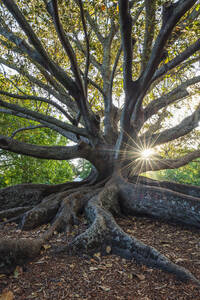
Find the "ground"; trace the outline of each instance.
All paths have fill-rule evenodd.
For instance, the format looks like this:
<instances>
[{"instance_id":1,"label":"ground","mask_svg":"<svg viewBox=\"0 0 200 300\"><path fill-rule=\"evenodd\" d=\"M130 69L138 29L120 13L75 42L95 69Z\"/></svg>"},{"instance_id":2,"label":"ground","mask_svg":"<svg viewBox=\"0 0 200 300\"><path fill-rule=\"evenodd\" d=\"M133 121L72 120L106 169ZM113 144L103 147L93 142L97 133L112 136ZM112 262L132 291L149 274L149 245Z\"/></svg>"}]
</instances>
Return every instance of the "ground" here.
<instances>
[{"instance_id":1,"label":"ground","mask_svg":"<svg viewBox=\"0 0 200 300\"><path fill-rule=\"evenodd\" d=\"M107 300L105 299L142 300L180 300L200 299L200 288L192 283L184 283L176 280L174 275L169 274L162 271L148 268L142 265L138 265L133 261L126 260L114 255L105 256L101 256L97 253L92 257L78 257L68 256L64 254L55 255L54 252L57 246L68 243L72 238L86 229L86 225L83 219L79 226L75 226L74 230L69 234L55 234L49 243L44 246L43 253L33 261L22 267L17 266L15 272L9 276L4 275L0 275L0 293L4 292L9 297L2 300L25 300L32 299L37 300L88 299ZM142 218L131 217L124 219L117 219L118 224L127 232L147 244L155 247L174 262L188 269L200 280L200 249L199 230L191 227L164 223L157 220ZM7 224L4 228L0 230L0 238L4 236L15 237L37 237L42 231L46 230L47 225L35 230L22 232L21 230L16 230L16 225L14 224Z\"/></svg>"}]
</instances>

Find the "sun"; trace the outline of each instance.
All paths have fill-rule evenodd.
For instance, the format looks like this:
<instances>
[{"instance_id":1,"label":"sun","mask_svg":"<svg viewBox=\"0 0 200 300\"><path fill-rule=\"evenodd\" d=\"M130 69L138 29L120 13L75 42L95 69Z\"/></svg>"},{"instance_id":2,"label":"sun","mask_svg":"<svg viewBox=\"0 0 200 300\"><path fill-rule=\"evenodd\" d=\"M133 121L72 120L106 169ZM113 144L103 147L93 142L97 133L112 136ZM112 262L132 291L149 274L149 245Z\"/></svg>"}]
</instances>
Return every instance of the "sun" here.
<instances>
[{"instance_id":1,"label":"sun","mask_svg":"<svg viewBox=\"0 0 200 300\"><path fill-rule=\"evenodd\" d=\"M153 154L155 154L155 153L154 149L148 148L150 149L143 149L141 152L141 158L146 160L150 159Z\"/></svg>"}]
</instances>

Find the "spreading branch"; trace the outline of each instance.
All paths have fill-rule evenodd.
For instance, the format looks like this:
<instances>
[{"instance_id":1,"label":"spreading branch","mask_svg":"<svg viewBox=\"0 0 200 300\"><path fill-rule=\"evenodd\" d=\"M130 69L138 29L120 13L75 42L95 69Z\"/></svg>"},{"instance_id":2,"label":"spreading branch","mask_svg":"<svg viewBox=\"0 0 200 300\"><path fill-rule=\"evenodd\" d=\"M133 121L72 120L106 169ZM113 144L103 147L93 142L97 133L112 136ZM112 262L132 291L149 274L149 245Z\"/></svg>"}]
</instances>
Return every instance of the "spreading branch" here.
<instances>
[{"instance_id":1,"label":"spreading branch","mask_svg":"<svg viewBox=\"0 0 200 300\"><path fill-rule=\"evenodd\" d=\"M61 128L67 131L69 131L76 134L84 136L87 136L85 129L76 127L69 124L67 124L59 120L54 118L55 117L45 115L28 109L15 104L12 104L8 102L6 102L0 99L0 106L8 108L12 110L29 116L40 122L42 120L46 122Z\"/></svg>"},{"instance_id":2,"label":"spreading branch","mask_svg":"<svg viewBox=\"0 0 200 300\"><path fill-rule=\"evenodd\" d=\"M16 153L34 157L39 158L46 159L63 160L67 160L82 157L80 158L85 158L85 157L88 153L88 148L86 147L80 147L79 145L71 146L41 146L29 144L22 142L16 140L2 135L0 135L0 148L6 150Z\"/></svg>"},{"instance_id":3,"label":"spreading branch","mask_svg":"<svg viewBox=\"0 0 200 300\"><path fill-rule=\"evenodd\" d=\"M141 71L143 72L145 69L147 63L151 54L152 45L154 37L155 25L156 4L156 1L154 0L148 1L150 0L145 0L145 9L146 13L145 18L145 32L142 57L142 62Z\"/></svg>"},{"instance_id":4,"label":"spreading branch","mask_svg":"<svg viewBox=\"0 0 200 300\"><path fill-rule=\"evenodd\" d=\"M200 105L199 105L194 113L187 117L182 120L178 125L173 127L169 129L167 129L158 134L151 135L150 137L144 136L141 138L145 140L146 144L155 146L158 145L166 143L170 141L172 141L187 134L197 127L198 127L200 119Z\"/></svg>"},{"instance_id":5,"label":"spreading branch","mask_svg":"<svg viewBox=\"0 0 200 300\"><path fill-rule=\"evenodd\" d=\"M61 83L62 83L72 96L77 97L77 88L75 83L64 71L61 67L55 64L50 58L46 52L40 41L37 36L32 29L30 25L27 21L25 17L20 10L13 0L1 0L13 16L21 28L25 33L29 40L32 44L37 52L38 53L34 52L35 56L39 56L42 60L37 62L39 63L44 67L46 67L49 72ZM12 41L18 46L19 46L19 42ZM22 44L24 44L24 41L22 41ZM35 59L34 58L33 55L31 58Z\"/></svg>"},{"instance_id":6,"label":"spreading branch","mask_svg":"<svg viewBox=\"0 0 200 300\"><path fill-rule=\"evenodd\" d=\"M121 35L122 47L124 55L123 64L123 68L124 72L123 76L125 93L127 93L132 83L132 57L133 53L132 36L132 19L130 15L129 8L129 1L127 0L124 1L120 0L119 3L120 26Z\"/></svg>"},{"instance_id":7,"label":"spreading branch","mask_svg":"<svg viewBox=\"0 0 200 300\"><path fill-rule=\"evenodd\" d=\"M27 113L22 113L14 110L8 109L6 109L0 108L0 111L1 113L10 115L25 119L29 120L42 124L46 127L51 129L57 132L68 139L76 143L78 142L78 140L77 135L71 132L57 126L46 121L32 117L31 116L26 114Z\"/></svg>"},{"instance_id":8,"label":"spreading branch","mask_svg":"<svg viewBox=\"0 0 200 300\"><path fill-rule=\"evenodd\" d=\"M151 84L153 82L160 77L166 74L172 69L176 67L200 49L200 39L198 39L195 43L190 46L185 50L173 59L167 63L165 64L157 70L151 80Z\"/></svg>"},{"instance_id":9,"label":"spreading branch","mask_svg":"<svg viewBox=\"0 0 200 300\"><path fill-rule=\"evenodd\" d=\"M195 84L200 82L200 76L197 76L184 82L180 85L168 93L163 95L160 97L150 102L146 107L144 111L144 122L148 119L153 115L157 114L158 111L163 108L177 101L189 96L189 92L187 91L187 87L188 87Z\"/></svg>"},{"instance_id":10,"label":"spreading branch","mask_svg":"<svg viewBox=\"0 0 200 300\"><path fill-rule=\"evenodd\" d=\"M140 173L148 171L155 171L167 169L176 169L181 167L195 160L195 159L200 157L200 150L196 150L176 159L172 159L156 158L156 157L142 163L142 165L141 167L139 163L137 167L137 171L135 170L134 169L134 173L139 171Z\"/></svg>"},{"instance_id":11,"label":"spreading branch","mask_svg":"<svg viewBox=\"0 0 200 300\"><path fill-rule=\"evenodd\" d=\"M84 12L82 0L78 0L78 3L80 8L80 12L82 24L85 37L86 45L86 62L84 76L85 88L85 92L87 96L87 94L88 75L90 63L90 51L89 38L87 30L87 25L85 19L85 14Z\"/></svg>"},{"instance_id":12,"label":"spreading branch","mask_svg":"<svg viewBox=\"0 0 200 300\"><path fill-rule=\"evenodd\" d=\"M43 125L37 125L35 126L31 126L20 128L16 130L11 134L11 138L14 138L16 134L22 131L31 130L37 129L40 128L45 128L45 126Z\"/></svg>"},{"instance_id":13,"label":"spreading branch","mask_svg":"<svg viewBox=\"0 0 200 300\"><path fill-rule=\"evenodd\" d=\"M87 20L90 25L90 26L95 33L100 43L103 44L104 42L104 38L100 31L99 27L97 23L90 15L88 11L86 11L85 14Z\"/></svg>"},{"instance_id":14,"label":"spreading branch","mask_svg":"<svg viewBox=\"0 0 200 300\"><path fill-rule=\"evenodd\" d=\"M77 61L76 56L71 45L67 36L64 31L63 27L60 21L59 16L58 9L57 0L53 0L47 3L47 10L53 19L54 24L60 41L69 58L71 65L72 72L74 73L75 79L80 91L84 94L84 91L81 77L80 72Z\"/></svg>"},{"instance_id":15,"label":"spreading branch","mask_svg":"<svg viewBox=\"0 0 200 300\"><path fill-rule=\"evenodd\" d=\"M145 91L148 89L152 76L156 70L160 62L163 51L166 44L171 34L173 29L183 15L195 4L196 0L191 0L185 1L179 0L176 4L172 10L167 22L163 23L163 24L155 42L154 46L151 53L151 56L144 72L141 77L140 82L145 89Z\"/></svg>"},{"instance_id":16,"label":"spreading branch","mask_svg":"<svg viewBox=\"0 0 200 300\"><path fill-rule=\"evenodd\" d=\"M4 95L8 97L14 98L22 100L27 100L38 101L50 104L51 105L58 109L63 115L65 115L70 122L73 123L73 119L71 117L66 111L66 110L62 108L59 104L52 100L47 99L42 97L33 96L29 95L22 95L9 93L5 91L1 91L0 89L0 95Z\"/></svg>"}]
</instances>

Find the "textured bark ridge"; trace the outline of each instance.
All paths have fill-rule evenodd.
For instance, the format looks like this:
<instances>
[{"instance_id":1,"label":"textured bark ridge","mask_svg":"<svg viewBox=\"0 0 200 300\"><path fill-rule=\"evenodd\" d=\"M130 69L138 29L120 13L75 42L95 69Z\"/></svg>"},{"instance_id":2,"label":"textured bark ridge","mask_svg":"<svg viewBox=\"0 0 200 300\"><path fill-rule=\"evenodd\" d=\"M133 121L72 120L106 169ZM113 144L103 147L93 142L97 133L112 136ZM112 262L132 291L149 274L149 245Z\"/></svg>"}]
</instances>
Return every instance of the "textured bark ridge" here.
<instances>
[{"instance_id":1,"label":"textured bark ridge","mask_svg":"<svg viewBox=\"0 0 200 300\"><path fill-rule=\"evenodd\" d=\"M87 254L91 255L98 252L105 254L112 253L120 256L154 268L159 268L167 272L173 273L179 279L183 281L191 281L200 286L200 282L187 270L177 265L153 248L141 242L132 236L124 232L118 225L115 220L115 216L131 215L146 215L168 221L174 221L193 226L200 227L200 198L181 194L165 187L161 187L156 186L155 181L147 180L141 177L140 184L131 183L116 175L107 182L101 182L95 185L76 183L70 183L53 187L39 186L37 190L32 184L29 191L27 185L24 193L24 186L19 186L0 190L1 204L7 202L7 209L0 212L1 220L7 217L7 222L12 221L15 216L20 227L24 230L30 230L42 224L50 222L51 225L46 232L37 239L33 240L24 239L16 240L4 239L0 241L0 273L9 273L13 271L16 265L23 264L39 254L43 244L49 239L55 231L59 232L71 230L74 224L77 224L77 216L84 213L89 225L85 232L75 237L71 243L57 250L57 252L66 252L69 254ZM23 206L16 208L12 208L16 202L16 197L9 197L6 202L4 195L15 195L17 190L19 199L25 195L30 195L35 191L35 204L32 199L27 197L26 201L22 202ZM31 202L29 208L27 205L29 199ZM152 186L148 185L153 182ZM0 225L3 226L5 222Z\"/></svg>"}]
</instances>

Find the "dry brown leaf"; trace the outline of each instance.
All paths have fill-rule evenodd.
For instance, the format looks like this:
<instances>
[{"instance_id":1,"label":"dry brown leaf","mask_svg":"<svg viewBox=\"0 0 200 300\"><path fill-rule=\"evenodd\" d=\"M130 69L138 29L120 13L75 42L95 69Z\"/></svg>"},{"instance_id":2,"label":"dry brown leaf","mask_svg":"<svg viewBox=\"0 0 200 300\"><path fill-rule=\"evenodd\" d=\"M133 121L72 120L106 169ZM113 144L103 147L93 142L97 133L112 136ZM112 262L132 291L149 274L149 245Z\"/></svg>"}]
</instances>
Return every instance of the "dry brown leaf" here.
<instances>
[{"instance_id":1,"label":"dry brown leaf","mask_svg":"<svg viewBox=\"0 0 200 300\"><path fill-rule=\"evenodd\" d=\"M106 253L109 254L110 254L111 250L111 248L112 247L108 246L106 248Z\"/></svg>"},{"instance_id":2,"label":"dry brown leaf","mask_svg":"<svg viewBox=\"0 0 200 300\"><path fill-rule=\"evenodd\" d=\"M90 267L89 270L91 271L98 270L98 268L96 267Z\"/></svg>"},{"instance_id":3,"label":"dry brown leaf","mask_svg":"<svg viewBox=\"0 0 200 300\"><path fill-rule=\"evenodd\" d=\"M107 265L106 263L106 267L112 268L110 267L112 267L112 263L108 263Z\"/></svg>"},{"instance_id":4,"label":"dry brown leaf","mask_svg":"<svg viewBox=\"0 0 200 300\"><path fill-rule=\"evenodd\" d=\"M99 252L94 254L94 258L98 259L100 262L101 258L101 253Z\"/></svg>"},{"instance_id":5,"label":"dry brown leaf","mask_svg":"<svg viewBox=\"0 0 200 300\"><path fill-rule=\"evenodd\" d=\"M187 259L179 258L175 260L176 263L185 261Z\"/></svg>"},{"instance_id":6,"label":"dry brown leaf","mask_svg":"<svg viewBox=\"0 0 200 300\"><path fill-rule=\"evenodd\" d=\"M137 278L139 278L142 282L145 278L145 276L143 274L135 274Z\"/></svg>"},{"instance_id":7,"label":"dry brown leaf","mask_svg":"<svg viewBox=\"0 0 200 300\"><path fill-rule=\"evenodd\" d=\"M5 291L7 290L3 291L2 295L0 295L0 300L13 300L14 298L14 296L12 292L10 291Z\"/></svg>"},{"instance_id":8,"label":"dry brown leaf","mask_svg":"<svg viewBox=\"0 0 200 300\"><path fill-rule=\"evenodd\" d=\"M107 286L100 286L101 289L105 291L110 291L111 288Z\"/></svg>"}]
</instances>

